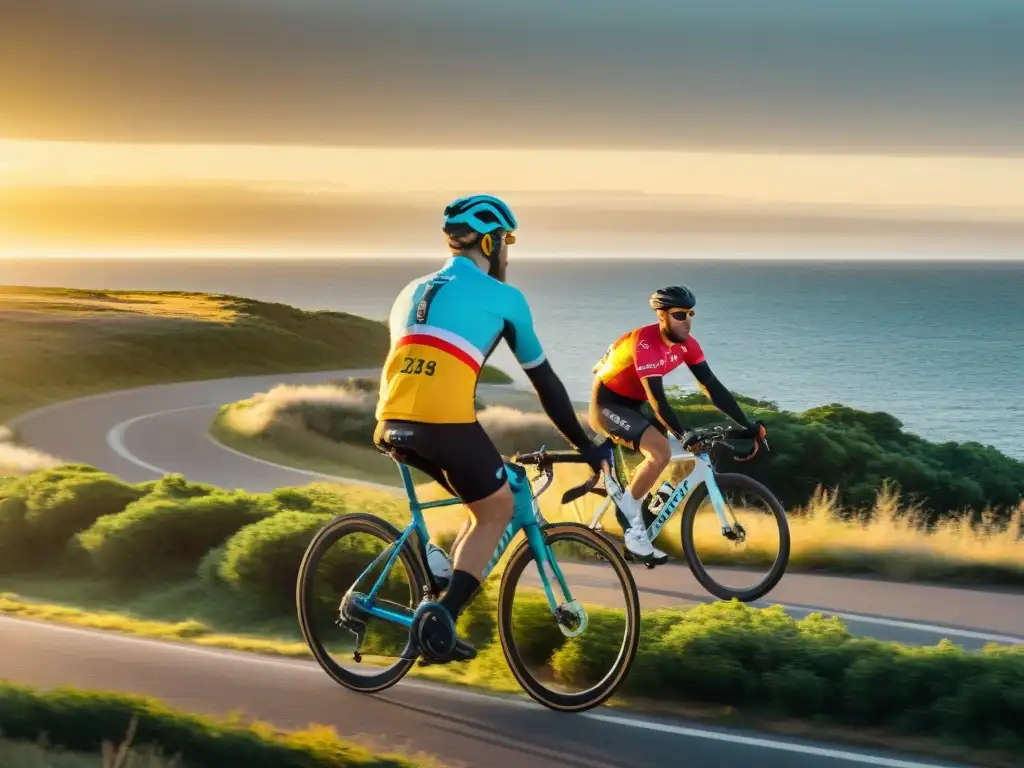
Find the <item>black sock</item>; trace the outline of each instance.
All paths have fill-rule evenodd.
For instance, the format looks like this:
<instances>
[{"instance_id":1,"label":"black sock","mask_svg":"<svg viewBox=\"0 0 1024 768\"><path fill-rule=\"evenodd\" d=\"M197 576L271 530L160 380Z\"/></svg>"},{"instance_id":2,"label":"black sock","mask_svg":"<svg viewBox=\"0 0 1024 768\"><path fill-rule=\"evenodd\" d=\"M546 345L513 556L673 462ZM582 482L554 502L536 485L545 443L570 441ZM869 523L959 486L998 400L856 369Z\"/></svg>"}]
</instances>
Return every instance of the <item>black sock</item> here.
<instances>
[{"instance_id":1,"label":"black sock","mask_svg":"<svg viewBox=\"0 0 1024 768\"><path fill-rule=\"evenodd\" d=\"M480 585L480 581L466 571L455 569L449 586L440 602L450 613L453 619L457 619L462 610L475 594Z\"/></svg>"}]
</instances>

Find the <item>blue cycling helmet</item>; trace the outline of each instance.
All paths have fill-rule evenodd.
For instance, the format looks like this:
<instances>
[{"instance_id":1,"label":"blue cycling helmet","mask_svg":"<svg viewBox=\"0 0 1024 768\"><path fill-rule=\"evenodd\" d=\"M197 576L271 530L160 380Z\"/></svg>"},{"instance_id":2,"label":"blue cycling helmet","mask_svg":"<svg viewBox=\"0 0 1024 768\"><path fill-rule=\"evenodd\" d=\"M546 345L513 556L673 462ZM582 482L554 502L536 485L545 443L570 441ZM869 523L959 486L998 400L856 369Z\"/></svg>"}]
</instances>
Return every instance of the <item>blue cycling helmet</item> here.
<instances>
[{"instance_id":1,"label":"blue cycling helmet","mask_svg":"<svg viewBox=\"0 0 1024 768\"><path fill-rule=\"evenodd\" d=\"M498 259L503 241L510 243L515 242L515 237L512 233L519 225L509 206L496 196L481 194L458 198L447 206L444 211L445 219L442 229L449 237L449 246L454 252L464 248L466 244L456 241L461 237L475 232L477 236L473 241L480 249L489 262L488 275L504 281L504 274Z\"/></svg>"},{"instance_id":2,"label":"blue cycling helmet","mask_svg":"<svg viewBox=\"0 0 1024 768\"><path fill-rule=\"evenodd\" d=\"M467 233L471 229L481 234L487 234L495 230L514 231L518 226L517 220L508 205L495 196L480 194L458 198L445 208L444 231L453 233L460 231Z\"/></svg>"}]
</instances>

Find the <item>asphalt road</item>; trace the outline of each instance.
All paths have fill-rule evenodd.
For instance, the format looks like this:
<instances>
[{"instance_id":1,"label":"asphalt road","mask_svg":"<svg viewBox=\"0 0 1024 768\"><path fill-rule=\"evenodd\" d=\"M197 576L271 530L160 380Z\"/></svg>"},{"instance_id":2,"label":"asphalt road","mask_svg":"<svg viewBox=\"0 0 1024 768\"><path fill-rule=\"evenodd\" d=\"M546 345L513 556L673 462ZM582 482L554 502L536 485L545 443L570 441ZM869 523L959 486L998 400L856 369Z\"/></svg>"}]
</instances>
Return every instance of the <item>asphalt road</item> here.
<instances>
[{"instance_id":1,"label":"asphalt road","mask_svg":"<svg viewBox=\"0 0 1024 768\"><path fill-rule=\"evenodd\" d=\"M947 764L688 724L680 719L627 717L605 709L571 717L554 714L529 701L490 696L406 681L385 694L358 697L338 687L312 664L221 652L4 618L0 644L0 677L43 686L65 684L155 695L193 711L219 713L239 708L288 728L326 721L346 736L387 733L386 745L425 751L451 764L478 765L483 754L493 766L661 766L680 755L705 766L733 766L752 761L764 766L819 766L845 763L910 768ZM191 479L259 491L307 482L317 475L247 458L213 442L205 431L218 406L282 383L313 382L345 374L373 373L348 371L171 384L115 393L54 405L26 415L13 424L25 442L69 460L86 462L135 482L179 471ZM1024 643L1024 595L789 573L764 604L780 603L796 616L817 610L842 616L854 632L928 645L945 636L970 648L987 642ZM691 604L709 600L684 567L667 565L652 571L634 569L644 607Z\"/></svg>"},{"instance_id":2,"label":"asphalt road","mask_svg":"<svg viewBox=\"0 0 1024 768\"><path fill-rule=\"evenodd\" d=\"M598 766L621 768L663 768L667 765L698 765L704 768L734 768L743 764L764 768L814 768L864 765L891 768L936 768L955 764L693 724L673 718L630 717L604 708L571 715L552 712L524 698L486 695L408 680L374 697L351 693L333 683L311 662L285 660L131 638L114 634L14 619L0 619L0 678L47 688L63 685L156 696L177 707L204 714L220 715L239 710L286 728L300 728L312 723L332 725L341 735L381 749L431 754L449 766L508 768L580 768Z\"/></svg>"}]
</instances>

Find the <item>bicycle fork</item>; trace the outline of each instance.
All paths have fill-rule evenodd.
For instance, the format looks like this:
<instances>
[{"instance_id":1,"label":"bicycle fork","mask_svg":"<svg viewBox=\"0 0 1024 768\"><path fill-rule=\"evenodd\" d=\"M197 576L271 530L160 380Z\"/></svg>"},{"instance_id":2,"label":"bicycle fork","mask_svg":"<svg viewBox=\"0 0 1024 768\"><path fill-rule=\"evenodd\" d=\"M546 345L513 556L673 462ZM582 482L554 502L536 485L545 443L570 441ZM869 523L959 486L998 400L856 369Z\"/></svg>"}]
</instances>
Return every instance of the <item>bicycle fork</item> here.
<instances>
[{"instance_id":1,"label":"bicycle fork","mask_svg":"<svg viewBox=\"0 0 1024 768\"><path fill-rule=\"evenodd\" d=\"M541 528L546 522L532 493L532 489L524 469L515 465L506 465L514 502L513 519L506 528L483 575L485 581L517 532L522 529L533 554L537 570L549 607L562 633L570 638L583 632L587 623L586 614L579 602L574 599L560 567L543 535ZM554 595L551 576L558 582L564 602L559 603Z\"/></svg>"},{"instance_id":2,"label":"bicycle fork","mask_svg":"<svg viewBox=\"0 0 1024 768\"><path fill-rule=\"evenodd\" d=\"M726 517L724 510L727 504L714 478L713 471L703 478L716 515L720 521L722 535L731 541L741 543L745 540L746 532L742 525L737 521L730 522Z\"/></svg>"}]
</instances>

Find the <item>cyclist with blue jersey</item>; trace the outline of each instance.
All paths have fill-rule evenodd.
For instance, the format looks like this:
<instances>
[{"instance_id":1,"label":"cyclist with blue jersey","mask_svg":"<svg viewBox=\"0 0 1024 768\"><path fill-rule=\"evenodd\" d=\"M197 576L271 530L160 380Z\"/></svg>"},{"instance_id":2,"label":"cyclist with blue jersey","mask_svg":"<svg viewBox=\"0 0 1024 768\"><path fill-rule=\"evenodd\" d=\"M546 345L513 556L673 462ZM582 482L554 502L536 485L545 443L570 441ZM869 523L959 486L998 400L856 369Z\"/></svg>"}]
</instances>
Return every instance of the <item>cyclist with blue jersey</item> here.
<instances>
[{"instance_id":1,"label":"cyclist with blue jersey","mask_svg":"<svg viewBox=\"0 0 1024 768\"><path fill-rule=\"evenodd\" d=\"M534 329L530 307L521 291L505 282L508 246L515 241L516 219L504 201L489 195L474 195L457 199L446 208L443 227L452 255L439 270L410 282L399 294L389 315L390 349L384 365L377 408L376 447L421 470L468 505L473 521L453 549L454 571L442 598L437 602L425 600L417 607L412 628L413 643L433 662L473 659L476 649L456 636L455 621L479 588L483 572L513 515L513 496L506 477L504 460L477 420L474 397L481 367L504 338L535 388L545 411L561 434L597 470L611 458L610 441L595 446L579 422L564 386L553 370Z\"/></svg>"}]
</instances>

